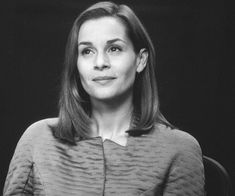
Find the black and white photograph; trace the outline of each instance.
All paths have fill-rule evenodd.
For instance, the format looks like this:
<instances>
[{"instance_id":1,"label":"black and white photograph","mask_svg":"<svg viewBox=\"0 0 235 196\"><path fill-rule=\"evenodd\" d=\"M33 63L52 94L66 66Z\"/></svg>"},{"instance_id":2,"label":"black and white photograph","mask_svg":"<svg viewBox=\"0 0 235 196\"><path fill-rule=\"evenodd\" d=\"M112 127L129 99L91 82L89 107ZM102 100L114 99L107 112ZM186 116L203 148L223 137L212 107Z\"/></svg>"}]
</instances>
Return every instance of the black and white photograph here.
<instances>
[{"instance_id":1,"label":"black and white photograph","mask_svg":"<svg viewBox=\"0 0 235 196\"><path fill-rule=\"evenodd\" d=\"M4 196L32 195L43 196L230 196L234 195L235 177L235 160L234 156L235 142L234 118L235 104L234 72L235 10L228 2L220 0L211 1L181 0L115 0L111 1L79 0L11 0L1 5L1 37L2 41L1 54L1 92L0 193Z\"/></svg>"}]
</instances>

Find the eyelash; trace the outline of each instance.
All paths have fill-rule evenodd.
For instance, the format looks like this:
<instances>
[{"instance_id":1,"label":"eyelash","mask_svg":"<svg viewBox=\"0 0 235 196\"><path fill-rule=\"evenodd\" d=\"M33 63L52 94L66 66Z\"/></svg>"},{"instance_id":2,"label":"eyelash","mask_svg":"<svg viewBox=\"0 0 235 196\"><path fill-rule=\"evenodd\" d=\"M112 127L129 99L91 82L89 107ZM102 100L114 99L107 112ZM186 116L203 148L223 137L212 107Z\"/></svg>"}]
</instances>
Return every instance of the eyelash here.
<instances>
[{"instance_id":1,"label":"eyelash","mask_svg":"<svg viewBox=\"0 0 235 196\"><path fill-rule=\"evenodd\" d=\"M111 46L108 48L108 52L121 52L122 50L123 49L119 46ZM86 55L90 55L90 54L92 51L92 49L88 48L84 48L81 52L81 53L83 56Z\"/></svg>"},{"instance_id":2,"label":"eyelash","mask_svg":"<svg viewBox=\"0 0 235 196\"><path fill-rule=\"evenodd\" d=\"M118 52L122 51L122 48L118 46L111 46L109 49L109 51L114 52ZM114 51L112 50L115 49Z\"/></svg>"},{"instance_id":3,"label":"eyelash","mask_svg":"<svg viewBox=\"0 0 235 196\"><path fill-rule=\"evenodd\" d=\"M82 50L81 53L82 55L89 55L90 53L91 51L92 53L92 50L88 48L86 48ZM88 50L90 52L87 54Z\"/></svg>"}]
</instances>

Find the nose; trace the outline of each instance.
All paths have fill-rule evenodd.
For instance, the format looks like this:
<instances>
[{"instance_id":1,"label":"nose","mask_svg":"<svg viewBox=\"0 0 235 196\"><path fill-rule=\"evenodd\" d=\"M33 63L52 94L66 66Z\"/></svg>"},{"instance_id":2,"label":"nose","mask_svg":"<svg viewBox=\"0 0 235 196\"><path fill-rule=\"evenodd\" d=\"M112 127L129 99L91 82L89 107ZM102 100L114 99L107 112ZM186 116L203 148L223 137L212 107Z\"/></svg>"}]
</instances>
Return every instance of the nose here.
<instances>
[{"instance_id":1,"label":"nose","mask_svg":"<svg viewBox=\"0 0 235 196\"><path fill-rule=\"evenodd\" d=\"M99 54L98 52L95 60L95 64L94 68L97 70L101 70L108 69L110 68L110 64L107 54L103 53L105 52L100 52Z\"/></svg>"}]
</instances>

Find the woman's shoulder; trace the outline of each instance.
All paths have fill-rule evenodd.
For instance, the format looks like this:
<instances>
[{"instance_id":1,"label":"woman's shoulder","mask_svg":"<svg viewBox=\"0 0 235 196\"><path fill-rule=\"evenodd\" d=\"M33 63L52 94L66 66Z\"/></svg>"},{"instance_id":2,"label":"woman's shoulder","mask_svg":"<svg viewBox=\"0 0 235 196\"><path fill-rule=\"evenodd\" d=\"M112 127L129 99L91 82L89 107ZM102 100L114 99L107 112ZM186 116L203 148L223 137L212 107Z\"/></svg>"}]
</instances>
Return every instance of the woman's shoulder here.
<instances>
[{"instance_id":1,"label":"woman's shoulder","mask_svg":"<svg viewBox=\"0 0 235 196\"><path fill-rule=\"evenodd\" d=\"M157 139L159 143L163 143L168 146L179 150L187 150L192 149L196 150L196 149L200 151L200 147L199 143L196 138L189 133L185 131L184 131L161 124L157 124L153 132L153 137Z\"/></svg>"},{"instance_id":2,"label":"woman's shoulder","mask_svg":"<svg viewBox=\"0 0 235 196\"><path fill-rule=\"evenodd\" d=\"M20 143L22 141L26 141L32 143L34 143L43 138L51 137L52 136L51 129L50 127L54 125L58 122L58 118L46 118L48 119L43 119L36 122L35 122L28 127L24 132L20 139Z\"/></svg>"},{"instance_id":3,"label":"woman's shoulder","mask_svg":"<svg viewBox=\"0 0 235 196\"><path fill-rule=\"evenodd\" d=\"M26 130L36 130L44 128L47 128L54 125L58 122L58 118L45 118L47 119L43 119L35 122L30 125Z\"/></svg>"}]
</instances>

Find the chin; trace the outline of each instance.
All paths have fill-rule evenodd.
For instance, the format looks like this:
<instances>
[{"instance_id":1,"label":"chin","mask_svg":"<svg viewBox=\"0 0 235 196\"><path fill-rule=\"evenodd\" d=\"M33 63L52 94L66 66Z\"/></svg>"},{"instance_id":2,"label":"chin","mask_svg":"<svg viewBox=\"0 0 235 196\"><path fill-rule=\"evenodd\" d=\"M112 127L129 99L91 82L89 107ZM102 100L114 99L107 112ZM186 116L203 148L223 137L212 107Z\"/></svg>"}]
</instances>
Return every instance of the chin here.
<instances>
[{"instance_id":1,"label":"chin","mask_svg":"<svg viewBox=\"0 0 235 196\"><path fill-rule=\"evenodd\" d=\"M130 91L126 91L122 92L123 91L113 92L106 92L106 93L101 91L100 92L96 94L91 96L91 99L106 103L111 103L111 104L123 102L127 101L131 96L132 98L132 93Z\"/></svg>"},{"instance_id":2,"label":"chin","mask_svg":"<svg viewBox=\"0 0 235 196\"><path fill-rule=\"evenodd\" d=\"M94 99L101 101L109 101L115 99L115 97L119 96L117 95L112 94L108 93L110 94L100 93L98 94L90 96Z\"/></svg>"}]
</instances>

